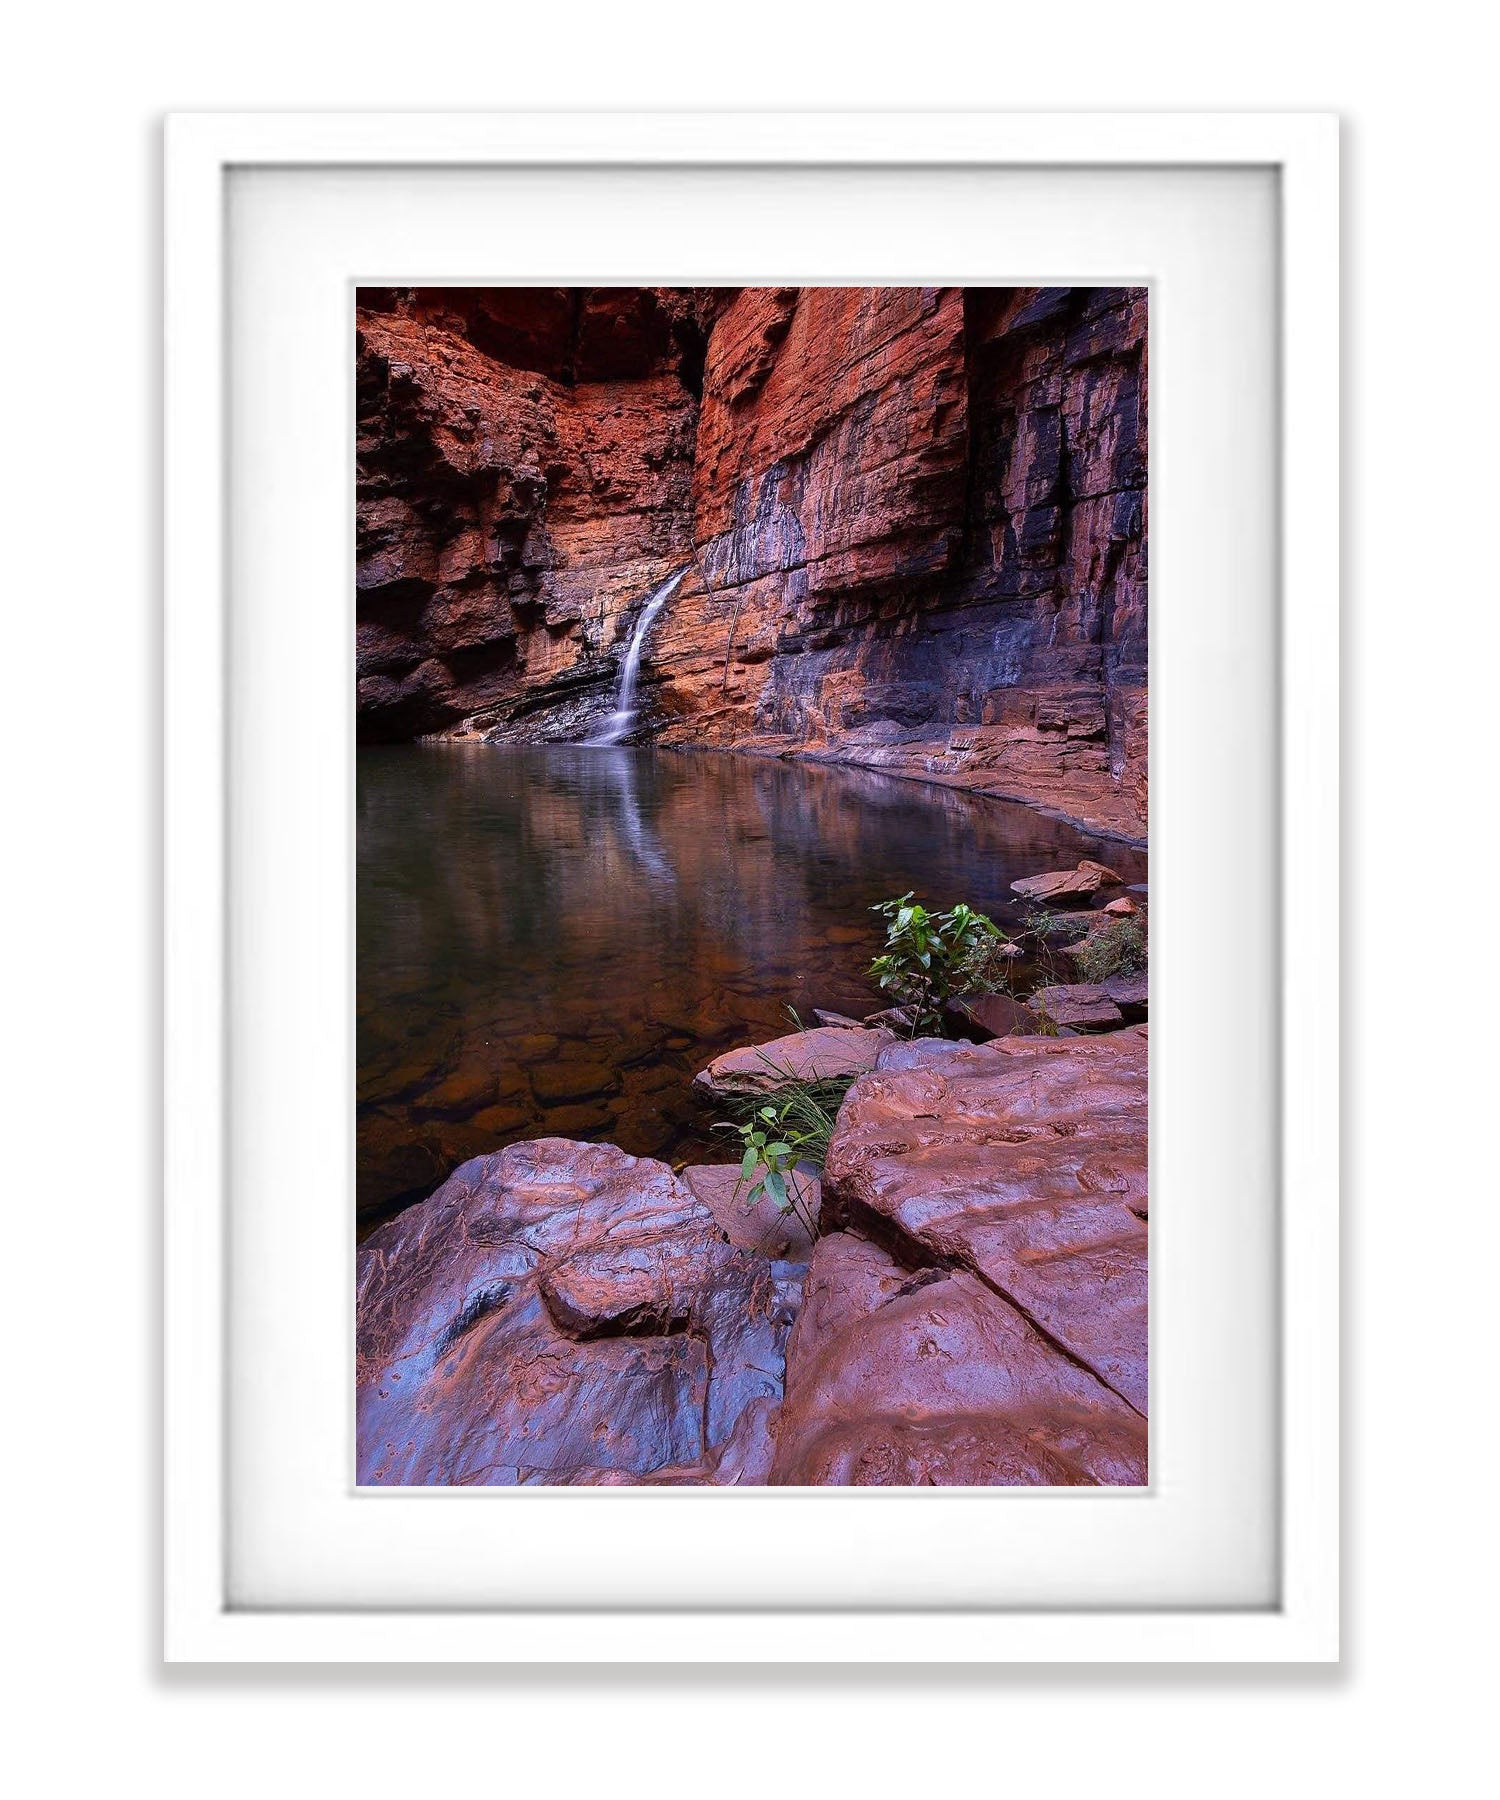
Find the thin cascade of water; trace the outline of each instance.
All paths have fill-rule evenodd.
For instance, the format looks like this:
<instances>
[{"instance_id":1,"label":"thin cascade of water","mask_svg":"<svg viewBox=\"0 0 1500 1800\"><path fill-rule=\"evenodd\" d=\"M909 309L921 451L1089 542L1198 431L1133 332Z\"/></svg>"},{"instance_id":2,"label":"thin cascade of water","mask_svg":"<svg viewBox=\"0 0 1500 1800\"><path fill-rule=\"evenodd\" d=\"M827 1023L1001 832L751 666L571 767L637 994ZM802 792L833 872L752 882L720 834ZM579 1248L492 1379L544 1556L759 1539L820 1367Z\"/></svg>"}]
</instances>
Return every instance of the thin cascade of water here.
<instances>
[{"instance_id":1,"label":"thin cascade of water","mask_svg":"<svg viewBox=\"0 0 1500 1800\"><path fill-rule=\"evenodd\" d=\"M658 615L687 572L685 565L659 585L649 596L640 613L622 666L614 710L599 733L585 741L590 745L601 746L619 743L634 726L636 714L635 692L646 636Z\"/></svg>"}]
</instances>

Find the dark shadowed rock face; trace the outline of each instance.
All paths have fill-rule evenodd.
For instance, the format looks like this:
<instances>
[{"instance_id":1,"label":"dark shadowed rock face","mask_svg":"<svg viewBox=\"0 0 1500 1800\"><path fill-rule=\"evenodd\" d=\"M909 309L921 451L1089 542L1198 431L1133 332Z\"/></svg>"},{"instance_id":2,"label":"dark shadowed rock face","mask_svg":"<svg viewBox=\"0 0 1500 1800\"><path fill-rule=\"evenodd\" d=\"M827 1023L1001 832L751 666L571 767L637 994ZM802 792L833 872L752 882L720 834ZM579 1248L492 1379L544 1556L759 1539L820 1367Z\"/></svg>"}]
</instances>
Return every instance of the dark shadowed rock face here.
<instances>
[{"instance_id":1,"label":"dark shadowed rock face","mask_svg":"<svg viewBox=\"0 0 1500 1800\"><path fill-rule=\"evenodd\" d=\"M1138 289L749 288L738 290L361 290L358 318L359 694L364 735L395 739L459 726L504 740L585 736L603 716L641 601L671 571L692 564L651 633L641 673L642 730L664 741L802 752L1035 801L1122 836L1146 834L1146 292Z\"/></svg>"},{"instance_id":2,"label":"dark shadowed rock face","mask_svg":"<svg viewBox=\"0 0 1500 1800\"><path fill-rule=\"evenodd\" d=\"M715 302L679 290L360 290L357 314L357 660L360 734L367 741L409 740L481 714L491 721L531 720L522 736L583 736L586 720L607 709L615 675L614 643L635 601L688 559L692 548L691 489L704 323Z\"/></svg>"},{"instance_id":3,"label":"dark shadowed rock face","mask_svg":"<svg viewBox=\"0 0 1500 1800\"><path fill-rule=\"evenodd\" d=\"M613 1147L542 1138L463 1165L436 1194L375 1233L359 1252L357 1312L357 1464L360 1483L378 1485L765 1481L772 1449L767 1423L781 1390L785 1339L800 1297L801 1269L729 1246L709 1213L663 1164L629 1156Z\"/></svg>"},{"instance_id":4,"label":"dark shadowed rock face","mask_svg":"<svg viewBox=\"0 0 1500 1800\"><path fill-rule=\"evenodd\" d=\"M1085 1039L1005 1038L980 1046L921 1040L882 1051L876 1070L857 1082L843 1105L824 1171L824 1218L844 1218L878 1236L884 1229L898 1256L971 1273L1052 1346L1143 1415L1147 1407L1147 1035L1143 1026Z\"/></svg>"}]
</instances>

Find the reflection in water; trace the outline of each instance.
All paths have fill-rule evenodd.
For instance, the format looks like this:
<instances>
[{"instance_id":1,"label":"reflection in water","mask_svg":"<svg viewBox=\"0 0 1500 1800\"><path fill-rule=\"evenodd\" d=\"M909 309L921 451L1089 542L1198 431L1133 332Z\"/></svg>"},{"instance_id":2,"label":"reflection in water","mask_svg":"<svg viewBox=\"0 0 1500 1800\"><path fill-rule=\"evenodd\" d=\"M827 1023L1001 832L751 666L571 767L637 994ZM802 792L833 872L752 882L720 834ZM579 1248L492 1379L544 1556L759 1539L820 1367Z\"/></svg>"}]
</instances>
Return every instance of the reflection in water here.
<instances>
[{"instance_id":1,"label":"reflection in water","mask_svg":"<svg viewBox=\"0 0 1500 1800\"><path fill-rule=\"evenodd\" d=\"M456 744L365 748L358 753L358 1172L360 1217L367 1223L429 1190L462 1160L519 1138L548 1134L610 1140L637 1154L724 1161L706 1110L688 1091L692 1074L714 1053L786 1030L788 1003L808 1019L815 1005L862 1015L881 1003L864 972L882 934L868 906L910 887L935 906L964 898L1000 919L1015 918L1011 880L1097 855L1132 881L1145 880L1145 856L1008 804L858 770L726 755L564 745L522 749Z\"/></svg>"}]
</instances>

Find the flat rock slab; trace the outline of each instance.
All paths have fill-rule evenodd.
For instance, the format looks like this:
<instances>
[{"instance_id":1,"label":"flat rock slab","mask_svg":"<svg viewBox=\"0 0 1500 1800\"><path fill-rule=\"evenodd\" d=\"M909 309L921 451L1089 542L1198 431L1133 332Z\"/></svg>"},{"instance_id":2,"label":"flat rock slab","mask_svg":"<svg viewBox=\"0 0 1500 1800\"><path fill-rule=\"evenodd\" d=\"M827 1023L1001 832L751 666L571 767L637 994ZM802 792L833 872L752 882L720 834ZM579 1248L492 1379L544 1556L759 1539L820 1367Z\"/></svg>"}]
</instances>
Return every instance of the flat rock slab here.
<instances>
[{"instance_id":1,"label":"flat rock slab","mask_svg":"<svg viewBox=\"0 0 1500 1800\"><path fill-rule=\"evenodd\" d=\"M1035 991L1027 1004L1034 1018L1045 1017L1060 1027L1081 1028L1116 1028L1124 1021L1120 1006L1104 986L1080 983L1048 986Z\"/></svg>"},{"instance_id":2,"label":"flat rock slab","mask_svg":"<svg viewBox=\"0 0 1500 1800\"><path fill-rule=\"evenodd\" d=\"M711 1213L663 1164L606 1146L540 1138L465 1163L430 1199L404 1212L365 1241L357 1261L357 1480L373 1485L481 1485L668 1480L710 1482L767 1479L771 1440L745 1414L762 1401L762 1423L780 1397L786 1338L799 1303L802 1270L726 1244Z\"/></svg>"},{"instance_id":3,"label":"flat rock slab","mask_svg":"<svg viewBox=\"0 0 1500 1800\"><path fill-rule=\"evenodd\" d=\"M891 1033L882 1029L861 1027L819 1027L808 1031L792 1033L762 1044L735 1049L718 1056L693 1078L695 1088L717 1095L769 1094L790 1082L861 1074L873 1068L881 1050L895 1041Z\"/></svg>"},{"instance_id":4,"label":"flat rock slab","mask_svg":"<svg viewBox=\"0 0 1500 1800\"><path fill-rule=\"evenodd\" d=\"M1054 1343L1143 1415L1147 1406L1147 1034L1143 1026L1091 1038L1003 1038L981 1046L920 1040L883 1051L876 1070L855 1083L840 1112L824 1169L824 1218L884 1223L920 1257L968 1268Z\"/></svg>"},{"instance_id":5,"label":"flat rock slab","mask_svg":"<svg viewBox=\"0 0 1500 1800\"><path fill-rule=\"evenodd\" d=\"M1028 899L1039 901L1068 898L1082 898L1094 894L1103 886L1122 886L1122 877L1104 865L1085 858L1072 870L1059 870L1016 880L1010 884L1012 891Z\"/></svg>"},{"instance_id":6,"label":"flat rock slab","mask_svg":"<svg viewBox=\"0 0 1500 1800\"><path fill-rule=\"evenodd\" d=\"M1148 1006L1149 994L1149 981L1146 972L1137 974L1112 976L1106 979L1101 985L1106 995L1118 1006L1125 1009L1144 1009Z\"/></svg>"},{"instance_id":7,"label":"flat rock slab","mask_svg":"<svg viewBox=\"0 0 1500 1800\"><path fill-rule=\"evenodd\" d=\"M1146 1425L1138 1413L1085 1369L1059 1351L1014 1308L967 1271L906 1270L872 1242L837 1232L819 1241L807 1274L804 1303L788 1349L786 1396L778 1419L771 1482L778 1485L1141 1485L1147 1478Z\"/></svg>"},{"instance_id":8,"label":"flat rock slab","mask_svg":"<svg viewBox=\"0 0 1500 1800\"><path fill-rule=\"evenodd\" d=\"M746 1207L746 1199L761 1178L762 1168L747 1180L741 1177L739 1164L692 1165L681 1171L681 1179L693 1194L707 1208L732 1245L776 1258L804 1260L812 1246L807 1221L816 1225L821 1205L821 1183L814 1172L793 1171L788 1183L796 1195L797 1210L784 1212L767 1193L759 1196L752 1207Z\"/></svg>"}]
</instances>

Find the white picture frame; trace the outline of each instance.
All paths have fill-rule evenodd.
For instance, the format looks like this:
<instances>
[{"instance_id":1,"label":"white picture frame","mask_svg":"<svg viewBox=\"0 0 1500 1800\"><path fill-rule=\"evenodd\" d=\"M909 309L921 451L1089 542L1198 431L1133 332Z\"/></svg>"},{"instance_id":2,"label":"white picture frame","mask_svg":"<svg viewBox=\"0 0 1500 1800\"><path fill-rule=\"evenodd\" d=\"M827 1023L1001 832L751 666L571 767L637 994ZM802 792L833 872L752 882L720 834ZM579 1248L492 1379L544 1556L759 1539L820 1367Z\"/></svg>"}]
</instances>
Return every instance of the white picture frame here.
<instances>
[{"instance_id":1,"label":"white picture frame","mask_svg":"<svg viewBox=\"0 0 1500 1800\"><path fill-rule=\"evenodd\" d=\"M1260 1606L930 1608L914 1606L797 1611L794 1661L1332 1661L1338 1656L1338 1005L1336 943L1338 908L1338 180L1336 120L1324 115L706 115L496 115L216 114L174 116L168 123L166 173L166 698L165 1653L170 1661L681 1661L682 1614L671 1608L559 1609L234 1605L229 1589L229 1188L237 1147L228 1125L234 1077L228 1047L229 612L227 192L235 170L310 168L585 168L1266 169L1277 182L1279 290L1280 739L1279 1086L1266 1130L1279 1129L1280 1242L1276 1317L1265 1321L1280 1367L1276 1603ZM720 1608L692 1612L694 1661L787 1661L789 1612Z\"/></svg>"}]
</instances>

